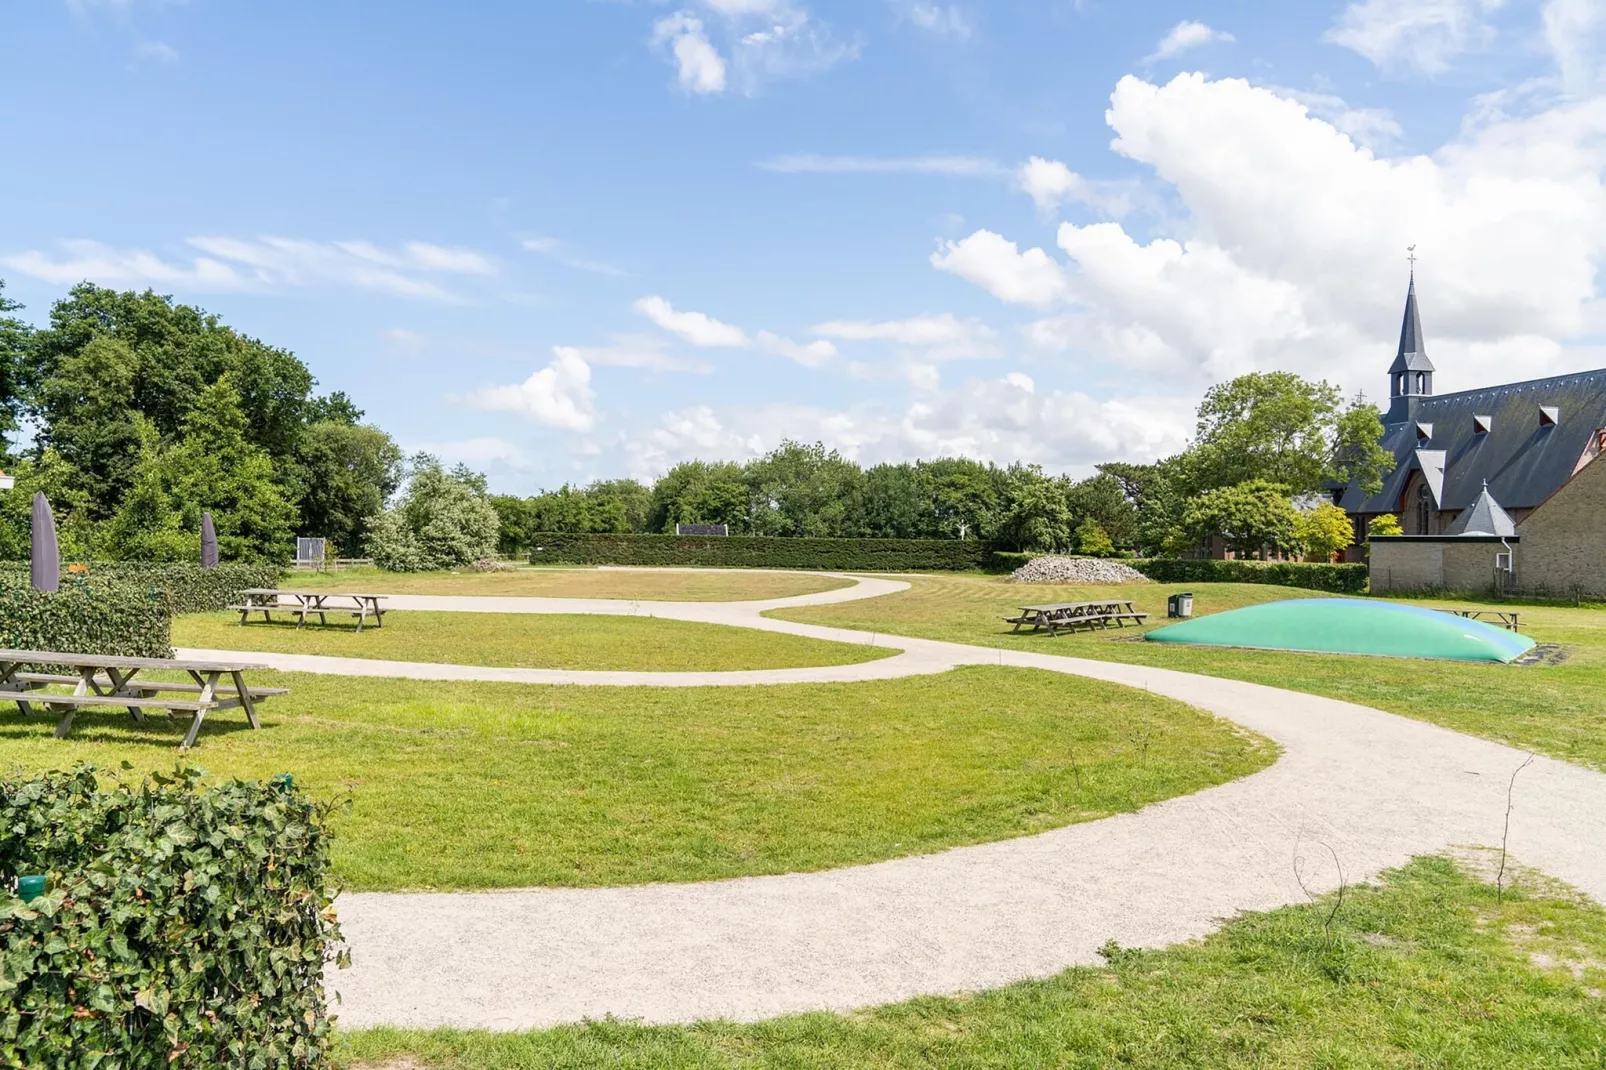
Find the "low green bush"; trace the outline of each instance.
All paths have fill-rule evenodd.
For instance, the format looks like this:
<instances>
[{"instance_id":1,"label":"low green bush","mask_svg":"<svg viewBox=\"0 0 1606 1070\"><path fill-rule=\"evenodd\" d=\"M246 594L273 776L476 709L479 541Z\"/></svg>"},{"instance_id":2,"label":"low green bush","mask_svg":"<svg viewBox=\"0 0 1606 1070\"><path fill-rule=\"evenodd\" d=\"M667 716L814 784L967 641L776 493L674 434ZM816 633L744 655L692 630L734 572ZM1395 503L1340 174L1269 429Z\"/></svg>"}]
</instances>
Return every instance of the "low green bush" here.
<instances>
[{"instance_id":1,"label":"low green bush","mask_svg":"<svg viewBox=\"0 0 1606 1070\"><path fill-rule=\"evenodd\" d=\"M756 536L699 536L541 533L529 536L534 546L530 559L535 564L746 567L844 571L975 571L987 568L993 550L988 543L971 540L919 539L851 539Z\"/></svg>"},{"instance_id":2,"label":"low green bush","mask_svg":"<svg viewBox=\"0 0 1606 1070\"><path fill-rule=\"evenodd\" d=\"M984 563L985 571L1001 574L1011 573L1027 564L1033 558L1042 555L1030 552L994 551L988 557Z\"/></svg>"},{"instance_id":3,"label":"low green bush","mask_svg":"<svg viewBox=\"0 0 1606 1070\"><path fill-rule=\"evenodd\" d=\"M218 611L238 602L241 591L247 588L277 586L282 574L281 566L261 563L226 563L212 569L204 569L197 563L110 561L79 563L65 566L63 580L83 579L92 582L108 582L161 590L173 614ZM27 562L7 562L0 565L0 587L27 586L31 580Z\"/></svg>"},{"instance_id":4,"label":"low green bush","mask_svg":"<svg viewBox=\"0 0 1606 1070\"><path fill-rule=\"evenodd\" d=\"M327 1066L332 1022L321 985L326 963L346 964L326 882L329 864L328 810L287 784L231 781L203 786L200 770L187 769L135 783L102 784L91 766L0 780L0 878L46 874L51 890L28 903L0 889L0 1066L112 1070L236 1067L313 1069Z\"/></svg>"},{"instance_id":5,"label":"low green bush","mask_svg":"<svg viewBox=\"0 0 1606 1070\"><path fill-rule=\"evenodd\" d=\"M172 658L170 607L163 593L152 588L70 575L57 593L36 592L26 585L0 584L0 648L159 658Z\"/></svg>"},{"instance_id":6,"label":"low green bush","mask_svg":"<svg viewBox=\"0 0 1606 1070\"><path fill-rule=\"evenodd\" d=\"M1365 594L1368 584L1368 567L1364 564L1333 564L1298 562L1268 562L1249 560L1183 559L1156 559L1134 560L1131 565L1153 581L1165 583L1246 583L1279 585L1343 594Z\"/></svg>"}]
</instances>

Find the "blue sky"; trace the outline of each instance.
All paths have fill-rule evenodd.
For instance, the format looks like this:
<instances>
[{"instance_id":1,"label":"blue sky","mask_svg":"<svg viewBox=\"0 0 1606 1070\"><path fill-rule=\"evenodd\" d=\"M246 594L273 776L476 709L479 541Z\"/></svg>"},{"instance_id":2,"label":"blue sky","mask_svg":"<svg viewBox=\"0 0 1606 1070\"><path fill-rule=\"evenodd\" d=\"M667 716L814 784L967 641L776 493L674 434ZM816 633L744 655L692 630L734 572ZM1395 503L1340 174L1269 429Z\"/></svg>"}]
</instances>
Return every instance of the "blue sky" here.
<instances>
[{"instance_id":1,"label":"blue sky","mask_svg":"<svg viewBox=\"0 0 1606 1070\"><path fill-rule=\"evenodd\" d=\"M1374 0L1298 3L915 0L683 0L251 5L220 0L10 0L0 39L8 162L0 171L0 275L35 320L76 280L170 292L305 358L325 388L346 390L405 445L469 461L510 492L622 474L650 477L684 457L749 457L789 437L824 441L866 462L956 453L1082 473L1101 459L1150 459L1183 445L1200 391L1233 373L1281 366L1375 393L1383 384L1405 287L1405 246L1417 243L1425 328L1444 390L1599 365L1596 264L1606 247L1606 112L1594 47L1600 0Z\"/></svg>"}]
</instances>

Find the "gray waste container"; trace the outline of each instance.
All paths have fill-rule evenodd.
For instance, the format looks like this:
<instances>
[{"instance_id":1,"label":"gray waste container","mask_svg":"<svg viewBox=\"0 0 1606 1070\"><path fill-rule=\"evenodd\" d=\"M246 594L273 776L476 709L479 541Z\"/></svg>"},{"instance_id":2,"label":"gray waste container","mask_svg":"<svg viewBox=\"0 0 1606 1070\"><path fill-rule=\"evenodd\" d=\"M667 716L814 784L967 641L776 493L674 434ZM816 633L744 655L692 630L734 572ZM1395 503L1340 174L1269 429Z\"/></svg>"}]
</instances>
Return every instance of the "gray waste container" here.
<instances>
[{"instance_id":1,"label":"gray waste container","mask_svg":"<svg viewBox=\"0 0 1606 1070\"><path fill-rule=\"evenodd\" d=\"M1193 603L1194 597L1191 592L1180 592L1170 596L1168 600L1168 618L1191 618L1193 614Z\"/></svg>"}]
</instances>

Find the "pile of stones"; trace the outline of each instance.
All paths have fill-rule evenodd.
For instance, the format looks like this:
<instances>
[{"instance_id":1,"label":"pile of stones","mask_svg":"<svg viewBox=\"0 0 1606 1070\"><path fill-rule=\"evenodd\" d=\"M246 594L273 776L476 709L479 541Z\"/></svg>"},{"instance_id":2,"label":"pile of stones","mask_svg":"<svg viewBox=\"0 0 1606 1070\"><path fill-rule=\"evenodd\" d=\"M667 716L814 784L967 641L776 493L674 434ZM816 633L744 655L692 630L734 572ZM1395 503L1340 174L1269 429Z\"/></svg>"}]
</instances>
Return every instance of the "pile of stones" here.
<instances>
[{"instance_id":1,"label":"pile of stones","mask_svg":"<svg viewBox=\"0 0 1606 1070\"><path fill-rule=\"evenodd\" d=\"M1042 556L1034 558L1010 575L1009 582L1020 583L1043 583L1088 586L1111 586L1149 582L1143 574L1121 562L1101 559L1054 556Z\"/></svg>"}]
</instances>

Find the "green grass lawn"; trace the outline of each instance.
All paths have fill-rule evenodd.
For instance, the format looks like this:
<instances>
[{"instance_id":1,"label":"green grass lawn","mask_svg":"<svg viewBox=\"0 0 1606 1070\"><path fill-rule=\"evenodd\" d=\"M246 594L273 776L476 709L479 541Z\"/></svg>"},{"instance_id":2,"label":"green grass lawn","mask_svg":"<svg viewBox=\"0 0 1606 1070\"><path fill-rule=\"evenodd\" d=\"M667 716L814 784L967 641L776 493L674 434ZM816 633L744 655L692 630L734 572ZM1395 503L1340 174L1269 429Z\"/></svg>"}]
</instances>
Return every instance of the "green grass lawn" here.
<instances>
[{"instance_id":1,"label":"green grass lawn","mask_svg":"<svg viewBox=\"0 0 1606 1070\"><path fill-rule=\"evenodd\" d=\"M282 584L285 588L399 594L563 597L653 601L732 601L772 599L828 591L851 585L849 581L822 575L794 572L694 570L669 572L572 568L521 568L515 571L495 573L454 572L409 574L385 572L369 567L327 573L297 572L287 575Z\"/></svg>"},{"instance_id":2,"label":"green grass lawn","mask_svg":"<svg viewBox=\"0 0 1606 1070\"><path fill-rule=\"evenodd\" d=\"M397 611L387 614L382 629L369 625L357 634L354 623L309 624L301 629L282 619L264 623L258 615L242 627L237 614L195 614L175 618L172 643L178 647L307 654L471 665L589 670L700 671L768 669L854 664L893 655L896 651L883 647L840 643L743 628L643 617Z\"/></svg>"},{"instance_id":3,"label":"green grass lawn","mask_svg":"<svg viewBox=\"0 0 1606 1070\"><path fill-rule=\"evenodd\" d=\"M1135 633L1086 633L1060 636L1013 634L1000 618L1024 604L1117 597L1137 599L1139 609L1153 614L1149 625L1164 624L1166 596L1183 589L1196 593L1196 614L1215 612L1273 599L1317 596L1313 592L1259 585L1219 584L1083 588L1007 584L999 578L975 576L911 576L911 591L852 603L773 612L787 619L879 632L1152 665L1279 686L1361 703L1606 771L1606 609L1521 605L1524 632L1542 643L1560 643L1568 655L1562 664L1529 667L1176 646L1127 641ZM1421 603L1438 606L1476 604L1460 601Z\"/></svg>"},{"instance_id":4,"label":"green grass lawn","mask_svg":"<svg viewBox=\"0 0 1606 1070\"><path fill-rule=\"evenodd\" d=\"M610 1021L522 1034L374 1030L343 1036L339 1061L349 1070L412 1067L434 1070L507 1070L513 1068L900 1068L1141 1067L1145 1070L1436 1067L1476 1070L1597 1068L1606 1049L1606 911L1543 882L1497 901L1495 889L1445 859L1420 859L1372 887L1350 889L1330 929L1323 929L1332 901L1239 917L1203 941L1160 951L1107 950L1107 964L963 998L923 998L846 1015L815 1013L748 1025L709 1023L688 1027L645 1027Z\"/></svg>"},{"instance_id":5,"label":"green grass lawn","mask_svg":"<svg viewBox=\"0 0 1606 1070\"><path fill-rule=\"evenodd\" d=\"M216 774L261 778L286 770L317 796L351 792L352 809L336 819L335 863L337 883L352 890L610 885L697 880L834 868L1015 836L1122 812L1248 774L1275 760L1271 744L1173 701L1111 685L1032 670L974 667L934 676L853 684L718 688L608 688L439 683L263 673L261 682L293 689L263 707L264 730L248 731L236 710L210 717L191 759ZM84 760L113 771L126 758L138 771L171 768L183 725L163 719L144 728L112 712L80 712L69 739L57 741L45 716L26 721L10 706L0 707L0 751L9 767L65 767Z\"/></svg>"}]
</instances>

